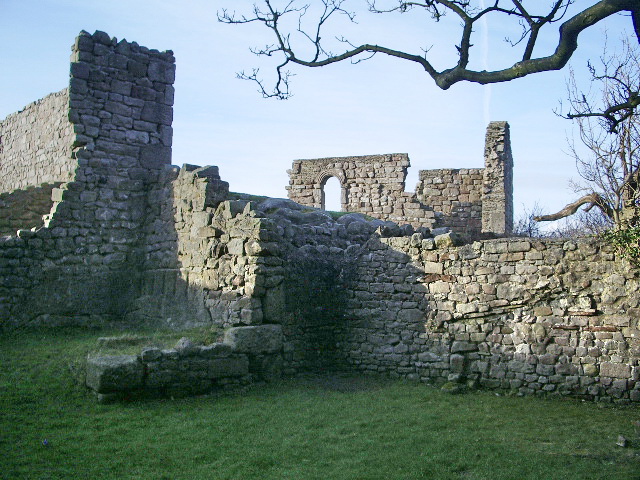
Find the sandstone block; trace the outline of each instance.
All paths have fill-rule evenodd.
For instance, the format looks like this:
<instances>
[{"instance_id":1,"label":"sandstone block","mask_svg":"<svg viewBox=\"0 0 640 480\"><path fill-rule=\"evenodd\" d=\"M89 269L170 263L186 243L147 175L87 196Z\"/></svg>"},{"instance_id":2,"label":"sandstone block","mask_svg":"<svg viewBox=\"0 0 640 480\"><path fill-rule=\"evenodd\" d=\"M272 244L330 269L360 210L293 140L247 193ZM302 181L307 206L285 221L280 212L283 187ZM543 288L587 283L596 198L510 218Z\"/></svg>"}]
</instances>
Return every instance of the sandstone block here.
<instances>
[{"instance_id":1,"label":"sandstone block","mask_svg":"<svg viewBox=\"0 0 640 480\"><path fill-rule=\"evenodd\" d=\"M87 365L86 382L87 386L98 393L105 393L121 391L134 390L142 387L143 381L143 366L136 356L128 355L120 356L90 357L87 361Z\"/></svg>"},{"instance_id":2,"label":"sandstone block","mask_svg":"<svg viewBox=\"0 0 640 480\"><path fill-rule=\"evenodd\" d=\"M478 351L478 344L461 341L453 341L451 348L451 353L467 352Z\"/></svg>"},{"instance_id":3,"label":"sandstone block","mask_svg":"<svg viewBox=\"0 0 640 480\"><path fill-rule=\"evenodd\" d=\"M629 378L631 374L631 367L628 365L623 363L619 363L603 362L600 366L600 377L608 377L624 379Z\"/></svg>"},{"instance_id":4,"label":"sandstone block","mask_svg":"<svg viewBox=\"0 0 640 480\"><path fill-rule=\"evenodd\" d=\"M460 243L460 239L455 232L448 232L440 235L436 235L434 240L437 248L444 248L456 246Z\"/></svg>"},{"instance_id":5,"label":"sandstone block","mask_svg":"<svg viewBox=\"0 0 640 480\"><path fill-rule=\"evenodd\" d=\"M224 342L228 344L238 352L254 354L265 353L274 353L282 350L283 340L282 327L279 325L261 325L257 326L237 327L228 329L225 333Z\"/></svg>"},{"instance_id":6,"label":"sandstone block","mask_svg":"<svg viewBox=\"0 0 640 480\"><path fill-rule=\"evenodd\" d=\"M424 262L424 267L423 265L424 273L429 274L443 274L444 268L443 263L439 262Z\"/></svg>"},{"instance_id":7,"label":"sandstone block","mask_svg":"<svg viewBox=\"0 0 640 480\"><path fill-rule=\"evenodd\" d=\"M449 293L451 288L449 283L447 282L438 281L433 283L429 284L429 290L432 294L443 293Z\"/></svg>"},{"instance_id":8,"label":"sandstone block","mask_svg":"<svg viewBox=\"0 0 640 480\"><path fill-rule=\"evenodd\" d=\"M528 252L531 248L531 244L529 241L523 240L521 241L512 241L508 243L508 252Z\"/></svg>"}]
</instances>

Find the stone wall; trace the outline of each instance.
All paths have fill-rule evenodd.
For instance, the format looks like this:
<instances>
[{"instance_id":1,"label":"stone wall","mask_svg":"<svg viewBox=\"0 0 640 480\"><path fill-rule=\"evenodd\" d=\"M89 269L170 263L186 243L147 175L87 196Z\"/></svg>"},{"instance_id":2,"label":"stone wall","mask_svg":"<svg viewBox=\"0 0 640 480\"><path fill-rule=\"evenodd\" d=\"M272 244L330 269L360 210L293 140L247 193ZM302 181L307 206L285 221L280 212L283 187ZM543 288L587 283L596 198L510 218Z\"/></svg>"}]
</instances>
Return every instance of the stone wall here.
<instances>
[{"instance_id":1,"label":"stone wall","mask_svg":"<svg viewBox=\"0 0 640 480\"><path fill-rule=\"evenodd\" d=\"M482 230L483 202L482 204L483 193L484 169L440 169L438 170L420 170L419 175L419 181L416 187L416 198L421 203L430 206L435 211L441 214L437 217L439 221L438 226L449 226L455 231L472 237L478 235Z\"/></svg>"},{"instance_id":2,"label":"stone wall","mask_svg":"<svg viewBox=\"0 0 640 480\"><path fill-rule=\"evenodd\" d=\"M129 398L133 395L158 396L182 396L232 390L255 381L268 381L279 377L281 365L282 334L280 326L235 327L227 330L222 342L205 345L195 345L187 338L183 338L171 349L144 347L139 355L91 355L87 358L85 383L97 396L102 403Z\"/></svg>"},{"instance_id":3,"label":"stone wall","mask_svg":"<svg viewBox=\"0 0 640 480\"><path fill-rule=\"evenodd\" d=\"M75 133L73 139L64 138L74 160L73 179L52 190L53 205L41 228L34 231L20 230L17 236L0 240L0 313L4 322L25 323L91 322L121 318L138 295L141 287L140 271L143 259L139 248L142 243L148 196L170 163L171 150L173 87L175 60L171 52L158 52L123 40L119 42L103 32L92 34L82 32L72 48L71 78L68 93L68 117ZM67 92L53 97L57 101L67 97ZM53 157L61 148L55 147Z\"/></svg>"},{"instance_id":4,"label":"stone wall","mask_svg":"<svg viewBox=\"0 0 640 480\"><path fill-rule=\"evenodd\" d=\"M43 217L49 213L53 204L52 197L53 189L59 187L62 183L57 183L49 184L45 183L38 187L32 186L11 192L0 193L0 236L5 236L16 235L17 230L37 228L43 225Z\"/></svg>"},{"instance_id":5,"label":"stone wall","mask_svg":"<svg viewBox=\"0 0 640 480\"><path fill-rule=\"evenodd\" d=\"M507 234L511 232L513 221L512 192L512 174L513 162L510 144L509 125L505 122L491 122L487 128L485 147L485 169L445 169L420 171L415 193L404 192L409 159L406 154L377 155L358 157L343 157L308 160L296 160L288 171L290 179L287 189L289 198L301 204L324 209L324 187L328 178L335 177L340 181L342 211L360 212L376 218L425 228L448 227L468 238L478 237L481 233L494 234Z\"/></svg>"},{"instance_id":6,"label":"stone wall","mask_svg":"<svg viewBox=\"0 0 640 480\"><path fill-rule=\"evenodd\" d=\"M463 234L508 233L512 220L511 156L507 123L495 122L488 126L485 169L423 171L416 195L403 192L408 159L406 154L294 162L289 193L301 203L231 193L215 167L171 167L171 124L175 65L172 53L155 51L99 33L81 33L73 48L69 94L69 117L75 133L70 145L74 177L51 190L52 207L41 228L17 230L17 235L0 239L0 316L5 324L99 323L113 320L182 326L212 323L236 333L255 327L281 332L283 342L271 352L259 352L267 336L245 336L256 348L246 354L249 374L283 369L285 373L350 369L424 381L511 389L523 394L552 393L621 401L640 401L640 302L638 272L595 240L576 241L515 239L487 240L462 245L454 232L433 236L432 227L449 226ZM214 362L181 354L148 353L142 381L167 389L193 384L214 386ZM351 212L339 217L312 207L322 201L318 188L333 174L347 187L343 203L378 219Z\"/></svg>"},{"instance_id":7,"label":"stone wall","mask_svg":"<svg viewBox=\"0 0 640 480\"><path fill-rule=\"evenodd\" d=\"M71 147L74 139L74 129L68 118L69 93L67 88L28 105L21 111L10 115L0 122L0 193L11 192L29 187L38 187L42 184L61 183L72 179L77 162L72 157Z\"/></svg>"},{"instance_id":8,"label":"stone wall","mask_svg":"<svg viewBox=\"0 0 640 480\"><path fill-rule=\"evenodd\" d=\"M293 162L292 168L288 171L290 178L290 184L287 188L289 198L301 204L324 209L323 188L329 178L334 177L340 181L342 188L342 211L359 212L377 218L432 228L435 224L435 213L428 207L417 202L415 196L404 192L407 169L410 164L407 154L390 154L355 157L330 158L313 160L298 160Z\"/></svg>"},{"instance_id":9,"label":"stone wall","mask_svg":"<svg viewBox=\"0 0 640 480\"><path fill-rule=\"evenodd\" d=\"M640 401L640 342L638 272L612 254L610 249L594 240L564 241L517 239L478 242L460 247L436 247L436 241L415 235L408 237L372 238L357 263L357 273L350 284L350 298L337 339L347 363L356 369L429 382L454 382L514 390L522 394L547 392L580 396L584 398Z\"/></svg>"},{"instance_id":10,"label":"stone wall","mask_svg":"<svg viewBox=\"0 0 640 480\"><path fill-rule=\"evenodd\" d=\"M152 221L146 225L143 273L143 293L136 302L137 308L132 317L162 318L165 323L181 325L215 323L223 327L262 323L260 300L253 298L259 251L252 250L252 245L266 235L259 219L244 211L248 201L228 200L228 184L220 179L217 167L200 167L186 165L179 169L174 167L162 181L163 188L154 193L148 216Z\"/></svg>"}]
</instances>

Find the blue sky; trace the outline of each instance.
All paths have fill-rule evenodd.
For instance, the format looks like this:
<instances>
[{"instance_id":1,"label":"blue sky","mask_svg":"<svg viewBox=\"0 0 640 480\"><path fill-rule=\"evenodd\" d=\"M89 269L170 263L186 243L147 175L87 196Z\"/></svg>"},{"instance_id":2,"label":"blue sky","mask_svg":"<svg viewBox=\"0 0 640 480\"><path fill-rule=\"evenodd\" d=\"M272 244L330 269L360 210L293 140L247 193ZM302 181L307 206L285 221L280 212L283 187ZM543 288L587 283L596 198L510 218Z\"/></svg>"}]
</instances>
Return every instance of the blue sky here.
<instances>
[{"instance_id":1,"label":"blue sky","mask_svg":"<svg viewBox=\"0 0 640 480\"><path fill-rule=\"evenodd\" d=\"M567 183L577 177L573 160L566 153L566 136L571 134L571 123L553 114L564 97L567 71L543 73L512 82L485 87L461 83L446 91L440 91L417 65L379 56L357 65L344 64L318 69L297 69L293 82L294 97L286 101L263 100L253 84L235 79L236 72L260 65L267 77L271 65L250 54L249 47L270 43L269 31L257 25L233 26L217 23L215 11L221 8L250 8L252 1L160 0L0 0L0 61L3 73L0 78L0 119L47 94L67 87L70 47L80 30L101 31L151 48L174 51L177 62L173 164L219 165L222 178L236 191L279 197L286 197L287 171L294 159L406 152L412 161L406 189L413 192L420 169L482 167L485 128L489 120L506 120L510 123L515 164L514 177L515 206L519 210L536 202L550 210L559 209L575 197ZM405 17L362 14L357 25L347 25L345 32L355 40L418 49L430 45L438 67L452 65L455 23L435 27L429 22L409 21ZM477 66L491 68L510 54L503 38L516 32L490 22L486 31L480 27L475 45ZM601 55L604 24L581 36L579 50L572 61L578 74L586 72L586 60ZM615 39L630 20L619 16L606 21L610 39ZM542 41L540 52L549 53L558 34L554 27L551 37ZM425 35L425 24L436 30L416 44ZM351 0L354 7L365 3L361 0Z\"/></svg>"}]
</instances>

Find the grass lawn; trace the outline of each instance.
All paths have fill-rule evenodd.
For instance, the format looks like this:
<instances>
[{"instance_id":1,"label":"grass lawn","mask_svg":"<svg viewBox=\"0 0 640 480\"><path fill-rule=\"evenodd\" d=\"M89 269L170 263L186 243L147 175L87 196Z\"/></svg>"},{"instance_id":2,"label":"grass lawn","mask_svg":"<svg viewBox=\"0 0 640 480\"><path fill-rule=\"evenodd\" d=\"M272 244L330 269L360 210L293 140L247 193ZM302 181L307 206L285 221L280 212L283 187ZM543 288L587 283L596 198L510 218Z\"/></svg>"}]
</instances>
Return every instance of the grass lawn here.
<instances>
[{"instance_id":1,"label":"grass lawn","mask_svg":"<svg viewBox=\"0 0 640 480\"><path fill-rule=\"evenodd\" d=\"M504 397L486 391L451 396L424 385L376 379L332 377L289 380L265 387L256 387L242 395L137 401L100 406L91 395L74 384L68 365L94 348L96 339L114 332L69 330L4 333L0 341L0 478L7 479L359 479L640 479L640 440L633 423L640 420L639 407L602 405L571 400ZM620 433L630 440L628 448L615 446Z\"/></svg>"}]
</instances>

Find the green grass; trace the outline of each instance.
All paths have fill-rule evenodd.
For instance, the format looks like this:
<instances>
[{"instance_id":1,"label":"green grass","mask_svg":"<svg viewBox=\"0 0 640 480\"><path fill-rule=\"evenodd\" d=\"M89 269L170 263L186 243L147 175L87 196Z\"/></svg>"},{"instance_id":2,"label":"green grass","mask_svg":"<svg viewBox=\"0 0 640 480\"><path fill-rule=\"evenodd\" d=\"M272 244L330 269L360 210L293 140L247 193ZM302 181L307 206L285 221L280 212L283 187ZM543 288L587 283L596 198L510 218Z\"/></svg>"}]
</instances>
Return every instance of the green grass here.
<instances>
[{"instance_id":1,"label":"green grass","mask_svg":"<svg viewBox=\"0 0 640 480\"><path fill-rule=\"evenodd\" d=\"M640 420L639 408L584 403L573 400L504 397L485 392L451 396L424 385L382 380L289 380L265 387L256 387L242 395L140 401L100 406L85 390L73 384L68 364L94 348L96 338L114 333L81 330L6 332L0 340L0 478L12 479L478 479L640 479L640 444L632 422ZM619 433L632 440L628 449L615 446Z\"/></svg>"},{"instance_id":2,"label":"green grass","mask_svg":"<svg viewBox=\"0 0 640 480\"><path fill-rule=\"evenodd\" d=\"M168 329L158 330L143 329L139 330L118 330L112 334L99 336L91 347L88 353L92 356L127 354L131 355L140 353L145 347L168 348L173 348L180 338L186 337L196 344L206 345L221 341L223 336L223 330L215 326L206 326L177 331Z\"/></svg>"}]
</instances>

